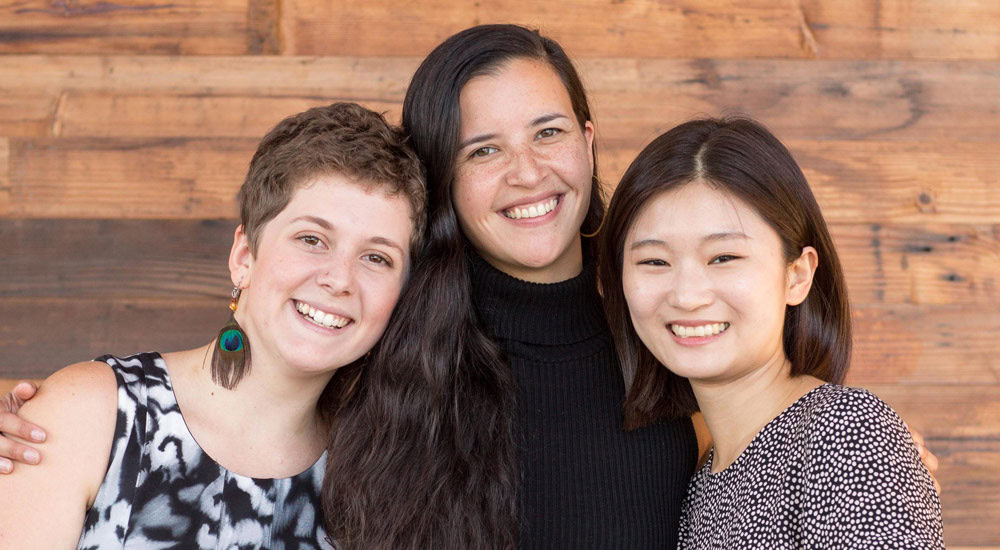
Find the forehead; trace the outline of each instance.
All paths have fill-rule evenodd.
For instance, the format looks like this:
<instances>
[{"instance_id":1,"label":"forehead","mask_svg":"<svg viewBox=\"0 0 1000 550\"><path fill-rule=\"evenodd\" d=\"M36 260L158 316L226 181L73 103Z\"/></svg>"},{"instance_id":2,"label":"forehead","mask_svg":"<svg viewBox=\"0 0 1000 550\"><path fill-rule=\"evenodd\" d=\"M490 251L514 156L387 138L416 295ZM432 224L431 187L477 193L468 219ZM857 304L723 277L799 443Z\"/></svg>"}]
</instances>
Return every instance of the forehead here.
<instances>
[{"instance_id":1,"label":"forehead","mask_svg":"<svg viewBox=\"0 0 1000 550\"><path fill-rule=\"evenodd\" d=\"M411 219L413 215L408 198L401 193L387 193L388 186L383 183L360 180L336 173L310 177L296 186L286 207L278 214L279 218L292 219L302 216L312 216L328 220L340 228L386 236L408 242L412 231Z\"/></svg>"},{"instance_id":2,"label":"forehead","mask_svg":"<svg viewBox=\"0 0 1000 550\"><path fill-rule=\"evenodd\" d=\"M507 120L534 119L539 112L557 112L568 115L572 112L572 104L565 86L556 71L547 62L529 59L517 58L506 62L490 73L472 78L463 87L460 96L460 105L463 130L466 126Z\"/></svg>"},{"instance_id":3,"label":"forehead","mask_svg":"<svg viewBox=\"0 0 1000 550\"><path fill-rule=\"evenodd\" d=\"M629 240L638 240L655 236L662 239L701 238L707 235L726 233L744 233L752 238L768 232L778 236L753 208L740 199L703 181L697 180L656 195L643 206L636 217L629 235Z\"/></svg>"}]
</instances>

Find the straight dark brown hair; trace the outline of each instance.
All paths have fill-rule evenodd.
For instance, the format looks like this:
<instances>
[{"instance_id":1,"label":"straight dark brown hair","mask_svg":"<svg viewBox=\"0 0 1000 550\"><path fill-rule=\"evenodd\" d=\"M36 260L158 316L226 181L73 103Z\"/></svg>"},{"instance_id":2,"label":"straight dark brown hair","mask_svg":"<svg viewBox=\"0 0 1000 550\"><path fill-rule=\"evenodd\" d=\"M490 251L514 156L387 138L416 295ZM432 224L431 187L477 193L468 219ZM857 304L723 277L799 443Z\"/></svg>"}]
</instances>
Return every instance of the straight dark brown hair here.
<instances>
[{"instance_id":1,"label":"straight dark brown hair","mask_svg":"<svg viewBox=\"0 0 1000 550\"><path fill-rule=\"evenodd\" d=\"M699 409L689 381L663 367L640 340L632 325L622 285L623 256L626 237L646 204L658 196L695 181L704 182L752 207L779 235L787 263L799 256L804 246L815 247L819 259L809 296L800 304L786 309L782 346L791 363L793 376L811 375L828 382L842 383L848 369L851 351L851 321L847 292L842 269L824 218L804 176L788 150L763 125L744 116L721 119L704 119L683 123L655 139L635 159L625 173L611 201L600 242L602 262L599 271L607 316L613 333L627 390L625 405L625 428L636 429L663 418L689 415Z\"/></svg>"}]
</instances>

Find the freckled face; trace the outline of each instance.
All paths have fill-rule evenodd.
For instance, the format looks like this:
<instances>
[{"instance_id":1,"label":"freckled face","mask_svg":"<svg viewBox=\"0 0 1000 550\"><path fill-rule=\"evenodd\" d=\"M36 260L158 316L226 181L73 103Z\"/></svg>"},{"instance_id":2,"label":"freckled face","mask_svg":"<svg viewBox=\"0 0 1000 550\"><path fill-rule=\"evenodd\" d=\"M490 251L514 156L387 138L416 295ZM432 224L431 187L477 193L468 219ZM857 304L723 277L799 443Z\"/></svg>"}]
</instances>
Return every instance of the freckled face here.
<instances>
[{"instance_id":1,"label":"freckled face","mask_svg":"<svg viewBox=\"0 0 1000 550\"><path fill-rule=\"evenodd\" d=\"M554 282L571 278L582 270L582 251L579 231L587 212L591 195L593 126L589 121L581 128L576 119L568 93L557 73L548 64L516 58L500 67L499 72L470 79L460 94L461 126L453 196L462 229L478 252L495 267L515 277L536 282Z\"/></svg>"},{"instance_id":2,"label":"freckled face","mask_svg":"<svg viewBox=\"0 0 1000 550\"><path fill-rule=\"evenodd\" d=\"M287 206L263 227L256 256L249 255L245 237L239 230L231 261L231 268L235 260L234 277L243 276L244 289L236 317L248 333L255 360L279 361L305 372L324 372L347 364L366 353L383 333L401 290L409 262L409 246L412 228L410 206L403 196L387 196L376 187L370 189L343 176L334 174L315 178L298 188Z\"/></svg>"},{"instance_id":3,"label":"freckled face","mask_svg":"<svg viewBox=\"0 0 1000 550\"><path fill-rule=\"evenodd\" d=\"M779 235L750 206L699 181L659 195L642 209L627 237L623 258L623 288L636 332L657 359L675 373L694 381L717 382L736 379L756 370L787 361L781 344L786 306L800 302L789 291L789 271L784 258Z\"/></svg>"}]
</instances>

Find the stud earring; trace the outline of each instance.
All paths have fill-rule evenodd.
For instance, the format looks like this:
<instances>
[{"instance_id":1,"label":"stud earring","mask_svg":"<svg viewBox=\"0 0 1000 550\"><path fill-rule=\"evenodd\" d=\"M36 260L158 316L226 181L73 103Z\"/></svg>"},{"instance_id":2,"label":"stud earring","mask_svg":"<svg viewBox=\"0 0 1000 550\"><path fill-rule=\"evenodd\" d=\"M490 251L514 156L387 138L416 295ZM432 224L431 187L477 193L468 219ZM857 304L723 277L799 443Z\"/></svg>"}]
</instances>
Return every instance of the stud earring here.
<instances>
[{"instance_id":1,"label":"stud earring","mask_svg":"<svg viewBox=\"0 0 1000 550\"><path fill-rule=\"evenodd\" d=\"M249 371L251 357L249 343L245 332L236 320L235 316L241 291L237 285L232 292L232 298L229 306L231 313L228 323L220 330L213 349L211 373L213 381L227 389L233 389Z\"/></svg>"}]
</instances>

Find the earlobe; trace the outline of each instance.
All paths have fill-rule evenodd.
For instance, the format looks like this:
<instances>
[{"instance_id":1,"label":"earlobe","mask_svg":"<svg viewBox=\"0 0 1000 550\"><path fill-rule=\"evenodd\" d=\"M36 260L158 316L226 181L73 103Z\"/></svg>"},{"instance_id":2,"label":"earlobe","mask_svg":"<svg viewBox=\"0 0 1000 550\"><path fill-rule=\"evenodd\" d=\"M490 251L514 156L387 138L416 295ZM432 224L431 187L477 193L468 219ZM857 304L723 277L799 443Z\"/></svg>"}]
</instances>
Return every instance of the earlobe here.
<instances>
[{"instance_id":1,"label":"earlobe","mask_svg":"<svg viewBox=\"0 0 1000 550\"><path fill-rule=\"evenodd\" d=\"M786 303L791 306L796 306L803 302L809 293L818 263L818 254L812 246L805 246L800 255L789 265L787 275L788 284L786 290Z\"/></svg>"},{"instance_id":2,"label":"earlobe","mask_svg":"<svg viewBox=\"0 0 1000 550\"><path fill-rule=\"evenodd\" d=\"M234 240L230 254L229 261L229 266L233 285L242 288L247 288L250 284L250 274L253 261L249 240L242 225L236 228L234 235Z\"/></svg>"}]
</instances>

